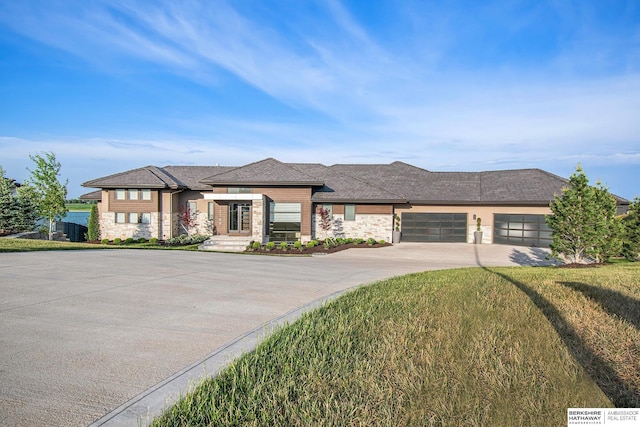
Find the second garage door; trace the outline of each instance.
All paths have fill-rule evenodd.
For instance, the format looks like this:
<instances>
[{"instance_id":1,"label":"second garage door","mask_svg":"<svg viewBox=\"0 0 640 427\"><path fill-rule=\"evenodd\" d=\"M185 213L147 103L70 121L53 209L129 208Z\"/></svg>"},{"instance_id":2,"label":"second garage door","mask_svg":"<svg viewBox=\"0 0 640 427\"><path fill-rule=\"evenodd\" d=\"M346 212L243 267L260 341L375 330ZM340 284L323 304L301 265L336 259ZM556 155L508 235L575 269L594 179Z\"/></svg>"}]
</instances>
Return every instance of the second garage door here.
<instances>
[{"instance_id":1,"label":"second garage door","mask_svg":"<svg viewBox=\"0 0 640 427\"><path fill-rule=\"evenodd\" d=\"M401 214L401 222L402 240L409 242L467 242L467 214L461 213L405 213Z\"/></svg>"}]
</instances>

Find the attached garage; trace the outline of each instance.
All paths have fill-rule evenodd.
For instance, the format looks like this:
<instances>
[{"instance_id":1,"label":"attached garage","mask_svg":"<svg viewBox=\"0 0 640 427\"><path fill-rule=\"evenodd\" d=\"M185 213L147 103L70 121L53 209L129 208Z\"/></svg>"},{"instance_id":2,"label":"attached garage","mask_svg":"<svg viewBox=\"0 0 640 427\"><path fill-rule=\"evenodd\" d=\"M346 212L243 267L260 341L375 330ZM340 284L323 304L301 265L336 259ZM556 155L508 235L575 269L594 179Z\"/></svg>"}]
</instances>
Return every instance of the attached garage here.
<instances>
[{"instance_id":1,"label":"attached garage","mask_svg":"<svg viewBox=\"0 0 640 427\"><path fill-rule=\"evenodd\" d=\"M401 216L401 222L402 240L408 242L467 242L467 213L413 213L403 212Z\"/></svg>"},{"instance_id":2,"label":"attached garage","mask_svg":"<svg viewBox=\"0 0 640 427\"><path fill-rule=\"evenodd\" d=\"M529 215L507 214L494 214L494 243L498 243L523 246L548 247L551 241L551 231L545 221L545 215Z\"/></svg>"}]
</instances>

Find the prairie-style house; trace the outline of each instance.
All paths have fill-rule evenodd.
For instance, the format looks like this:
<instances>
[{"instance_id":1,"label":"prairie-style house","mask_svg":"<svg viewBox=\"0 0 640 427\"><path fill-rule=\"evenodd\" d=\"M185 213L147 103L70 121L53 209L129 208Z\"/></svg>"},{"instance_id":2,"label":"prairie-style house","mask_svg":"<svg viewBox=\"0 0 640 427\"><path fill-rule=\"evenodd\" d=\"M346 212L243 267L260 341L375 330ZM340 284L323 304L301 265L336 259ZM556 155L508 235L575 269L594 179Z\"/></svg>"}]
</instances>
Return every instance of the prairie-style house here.
<instances>
[{"instance_id":1,"label":"prairie-style house","mask_svg":"<svg viewBox=\"0 0 640 427\"><path fill-rule=\"evenodd\" d=\"M395 225L399 226L403 242L471 242L480 217L484 243L536 246L548 246L551 236L543 218L550 213L549 203L567 184L568 180L539 169L528 169L479 172L433 172L398 161L388 164L338 164L330 166L314 163L283 163L271 157L257 162L237 167L215 166L147 166L84 182L83 186L101 189L82 197L98 199L101 237L109 239L135 237L166 239L185 233L212 235L212 244L233 241L242 246L251 241L268 242L321 240L329 236L358 237L390 241ZM328 212L330 228L320 227L320 208ZM629 202L618 198L621 205Z\"/></svg>"}]
</instances>

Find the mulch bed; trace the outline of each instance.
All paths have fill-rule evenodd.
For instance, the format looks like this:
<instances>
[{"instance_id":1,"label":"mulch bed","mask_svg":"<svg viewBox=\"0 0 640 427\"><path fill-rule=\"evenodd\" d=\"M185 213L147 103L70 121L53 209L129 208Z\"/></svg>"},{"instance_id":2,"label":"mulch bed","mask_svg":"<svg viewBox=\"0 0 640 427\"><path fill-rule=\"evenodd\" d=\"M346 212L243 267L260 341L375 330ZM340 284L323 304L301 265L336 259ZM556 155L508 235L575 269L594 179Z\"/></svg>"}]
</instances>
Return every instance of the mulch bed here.
<instances>
[{"instance_id":1,"label":"mulch bed","mask_svg":"<svg viewBox=\"0 0 640 427\"><path fill-rule=\"evenodd\" d=\"M586 268L598 268L604 265L603 263L590 263L586 264L578 263L570 263L568 264L563 264L556 267L559 268L567 268L571 269Z\"/></svg>"},{"instance_id":2,"label":"mulch bed","mask_svg":"<svg viewBox=\"0 0 640 427\"><path fill-rule=\"evenodd\" d=\"M280 255L323 254L333 253L353 248L358 248L362 249L369 248L378 248L387 246L391 246L391 243L385 243L383 244L377 243L373 245L369 245L365 242L360 244L350 243L327 249L322 245L315 246L312 248L308 248L304 245L301 250L294 248L290 248L285 251L282 250L276 246L276 247L269 251L263 247L260 249L255 250L251 249L246 250L245 252L250 253Z\"/></svg>"}]
</instances>

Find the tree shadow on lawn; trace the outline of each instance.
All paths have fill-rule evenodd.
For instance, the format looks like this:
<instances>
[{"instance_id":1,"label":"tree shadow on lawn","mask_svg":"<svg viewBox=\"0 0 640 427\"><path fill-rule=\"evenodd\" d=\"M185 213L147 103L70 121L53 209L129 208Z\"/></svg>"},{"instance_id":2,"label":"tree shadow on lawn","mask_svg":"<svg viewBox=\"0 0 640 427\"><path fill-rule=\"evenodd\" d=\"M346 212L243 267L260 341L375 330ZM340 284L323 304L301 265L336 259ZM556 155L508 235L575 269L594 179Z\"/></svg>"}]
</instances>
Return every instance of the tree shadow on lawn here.
<instances>
[{"instance_id":1,"label":"tree shadow on lawn","mask_svg":"<svg viewBox=\"0 0 640 427\"><path fill-rule=\"evenodd\" d=\"M535 290L503 273L497 272L485 267L481 268L506 280L514 285L528 296L547 318L573 356L616 407L621 408L635 408L640 407L640 392L636 390L615 372L611 365L591 348L585 342L566 320L560 311L548 300Z\"/></svg>"},{"instance_id":2,"label":"tree shadow on lawn","mask_svg":"<svg viewBox=\"0 0 640 427\"><path fill-rule=\"evenodd\" d=\"M640 330L640 301L629 296L616 291L611 290L583 283L575 282L560 282L562 285L582 293L583 295L599 304L607 313L618 317L632 324L635 328Z\"/></svg>"}]
</instances>

